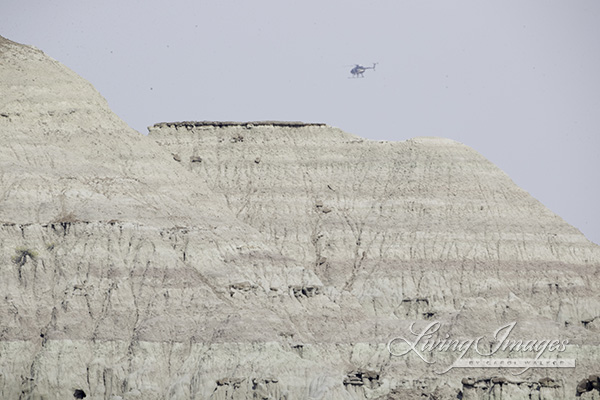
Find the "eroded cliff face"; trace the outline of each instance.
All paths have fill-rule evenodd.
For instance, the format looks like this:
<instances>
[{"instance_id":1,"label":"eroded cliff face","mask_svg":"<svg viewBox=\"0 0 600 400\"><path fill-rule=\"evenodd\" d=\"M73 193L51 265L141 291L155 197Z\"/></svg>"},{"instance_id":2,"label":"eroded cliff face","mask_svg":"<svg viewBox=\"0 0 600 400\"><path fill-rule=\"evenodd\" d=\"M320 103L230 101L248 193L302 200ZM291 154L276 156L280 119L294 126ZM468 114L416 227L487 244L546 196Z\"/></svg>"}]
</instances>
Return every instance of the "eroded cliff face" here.
<instances>
[{"instance_id":1,"label":"eroded cliff face","mask_svg":"<svg viewBox=\"0 0 600 400\"><path fill-rule=\"evenodd\" d=\"M442 138L419 138L400 143L370 142L325 125L290 122L196 122L156 124L147 138L129 128L110 111L104 99L85 81L38 50L0 38L0 302L0 397L31 399L76 398L111 399L328 399L493 398L498 399L595 397L597 389L589 375L599 372L599 248L516 186L505 174L468 147ZM442 334L460 337L492 336L497 328L516 321L513 337L529 339L558 338L570 340L565 352L552 357L577 359L576 369L532 369L516 377L507 369L457 368L438 374L457 359L454 352L433 353L434 364L426 364L415 352L397 358L389 354L387 343L397 336L411 337L409 326L413 321L417 330L439 320Z\"/></svg>"},{"instance_id":2,"label":"eroded cliff face","mask_svg":"<svg viewBox=\"0 0 600 400\"><path fill-rule=\"evenodd\" d=\"M214 123L160 123L150 128L150 135L182 165L202 178L214 193L221 193L237 217L260 231L283 255L300 261L324 283L320 291L331 298L348 294L366 315L362 326L378 326L364 335L353 334L357 341L384 340L396 330L404 335L412 320L437 321L448 327L448 333L477 337L485 329L492 331L514 320L521 329L518 336L531 338L552 336L568 338L579 367L574 370L533 370L517 384L528 388L534 397L539 390L557 393L559 399L574 393L577 379L598 368L597 356L599 303L597 298L598 248L516 185L504 173L467 146L442 138L418 138L400 143L368 141L326 126L277 126L267 122L240 123L223 127ZM435 377L434 370L417 359L410 362L392 359L388 371L417 383L420 376ZM474 378L489 382L495 375L474 369L451 372L434 380L451 383L461 379L448 378L453 373L480 374ZM559 382L551 388L540 386L539 380L551 376ZM486 386L489 394L493 385Z\"/></svg>"}]
</instances>

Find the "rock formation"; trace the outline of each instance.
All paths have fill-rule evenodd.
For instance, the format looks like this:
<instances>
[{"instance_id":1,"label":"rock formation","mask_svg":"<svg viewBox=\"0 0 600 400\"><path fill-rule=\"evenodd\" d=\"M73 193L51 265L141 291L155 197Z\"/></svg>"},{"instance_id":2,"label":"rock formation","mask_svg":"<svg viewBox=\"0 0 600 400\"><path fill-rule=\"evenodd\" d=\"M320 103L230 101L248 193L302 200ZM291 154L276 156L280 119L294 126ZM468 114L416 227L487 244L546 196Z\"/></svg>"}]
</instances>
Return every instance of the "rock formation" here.
<instances>
[{"instance_id":1,"label":"rock formation","mask_svg":"<svg viewBox=\"0 0 600 400\"><path fill-rule=\"evenodd\" d=\"M38 50L0 38L0 362L0 398L30 399L79 398L106 399L449 399L592 398L599 395L595 379L600 370L600 248L513 183L503 172L467 146L444 138L417 138L402 142L371 142L323 124L272 121L159 123L150 128L149 137L137 133L115 116L91 85ZM416 331L439 322L441 338L491 338L499 327L514 323L511 339L568 339L564 352L546 352L542 358L576 359L576 368L532 368L516 376L510 368L455 368L439 373L455 361L457 353L437 351L428 365L415 352L393 357L387 346L394 337L412 337L409 328L412 322Z\"/></svg>"}]
</instances>

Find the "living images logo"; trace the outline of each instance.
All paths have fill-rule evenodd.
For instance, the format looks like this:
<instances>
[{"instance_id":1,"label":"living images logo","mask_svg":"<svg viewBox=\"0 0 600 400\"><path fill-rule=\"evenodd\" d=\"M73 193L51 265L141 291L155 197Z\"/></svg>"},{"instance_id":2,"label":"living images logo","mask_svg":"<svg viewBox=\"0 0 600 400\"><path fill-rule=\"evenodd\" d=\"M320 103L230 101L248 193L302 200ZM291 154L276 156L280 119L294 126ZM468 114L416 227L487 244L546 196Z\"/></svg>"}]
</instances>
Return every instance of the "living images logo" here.
<instances>
[{"instance_id":1,"label":"living images logo","mask_svg":"<svg viewBox=\"0 0 600 400\"><path fill-rule=\"evenodd\" d=\"M497 328L490 337L480 336L475 338L457 339L440 333L441 323L437 321L430 323L419 331L415 330L415 321L410 326L411 336L407 337L398 336L388 342L388 350L392 356L402 357L414 352L426 364L436 364L436 358L453 360L452 364L436 372L442 374L447 372L454 368L507 368L516 369L513 375L519 375L532 368L575 368L575 359L561 359L558 354L565 352L569 343L568 339L513 339L511 335L516 325L516 321ZM466 358L466 354L477 354L481 358ZM440 354L445 353L450 356L436 357L436 353Z\"/></svg>"}]
</instances>

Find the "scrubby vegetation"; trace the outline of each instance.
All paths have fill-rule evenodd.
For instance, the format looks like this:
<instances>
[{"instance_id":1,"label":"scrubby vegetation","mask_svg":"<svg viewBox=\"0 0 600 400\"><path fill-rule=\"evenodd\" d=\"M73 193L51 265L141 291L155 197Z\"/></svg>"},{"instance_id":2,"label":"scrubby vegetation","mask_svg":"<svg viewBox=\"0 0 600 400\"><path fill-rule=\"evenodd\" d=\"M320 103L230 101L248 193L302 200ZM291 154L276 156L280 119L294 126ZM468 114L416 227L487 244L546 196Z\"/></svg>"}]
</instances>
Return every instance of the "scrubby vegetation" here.
<instances>
[{"instance_id":1,"label":"scrubby vegetation","mask_svg":"<svg viewBox=\"0 0 600 400\"><path fill-rule=\"evenodd\" d=\"M16 255L12 257L13 262L19 266L23 266L27 261L27 258L34 260L37 258L38 254L35 250L27 248L28 247L19 247L14 251L16 251Z\"/></svg>"}]
</instances>

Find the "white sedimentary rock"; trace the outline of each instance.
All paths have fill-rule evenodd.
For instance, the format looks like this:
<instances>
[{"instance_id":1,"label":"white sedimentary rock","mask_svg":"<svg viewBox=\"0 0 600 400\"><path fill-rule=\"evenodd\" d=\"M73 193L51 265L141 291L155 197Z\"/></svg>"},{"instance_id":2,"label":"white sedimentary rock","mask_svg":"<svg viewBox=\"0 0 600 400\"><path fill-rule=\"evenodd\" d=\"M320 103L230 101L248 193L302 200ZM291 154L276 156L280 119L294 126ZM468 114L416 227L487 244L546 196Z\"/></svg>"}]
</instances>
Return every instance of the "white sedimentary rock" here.
<instances>
[{"instance_id":1,"label":"white sedimentary rock","mask_svg":"<svg viewBox=\"0 0 600 400\"><path fill-rule=\"evenodd\" d=\"M461 392L464 399L574 398L579 389L582 398L596 398L600 359L598 274L600 270L600 249L513 183L503 172L467 146L443 138L418 138L399 143L368 141L325 125L267 121L247 123L211 122L162 123L151 127L149 138L135 132L114 115L91 85L37 49L0 39L0 398L185 399L367 399L455 398ZM439 321L441 338L485 338L479 348L501 327L515 322L511 339L569 339L564 352L546 352L542 358L575 359L578 366L568 369L532 369L517 376L510 369L460 368L437 374L455 361L458 354L444 350L425 355L436 362L427 365L414 351L404 356L390 356L387 342L396 337L414 338L408 328L416 320L415 331Z\"/></svg>"}]
</instances>

